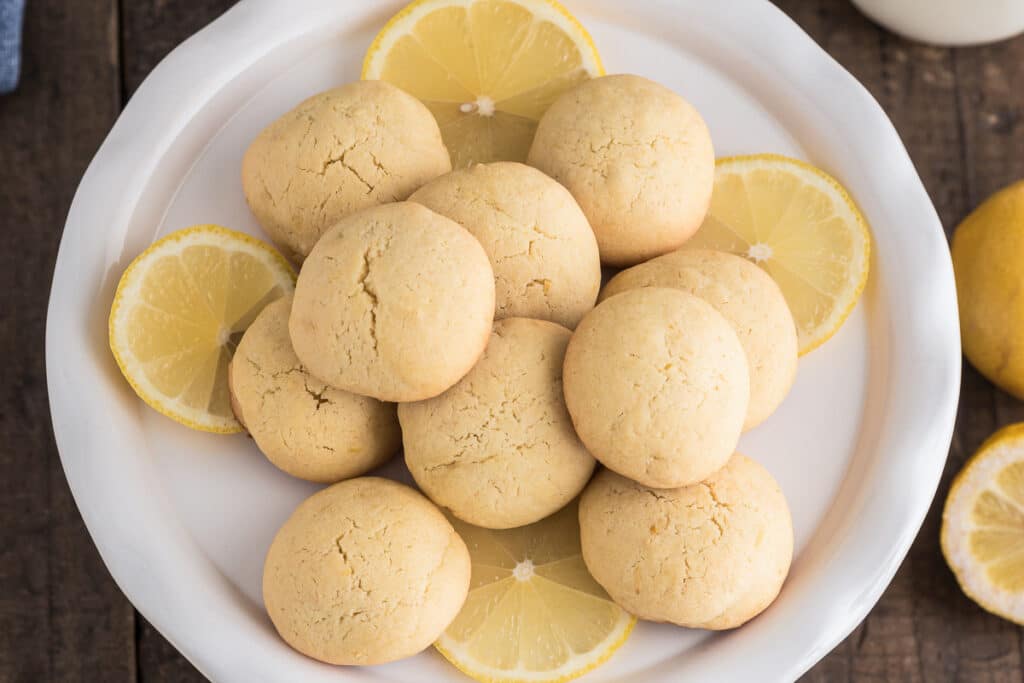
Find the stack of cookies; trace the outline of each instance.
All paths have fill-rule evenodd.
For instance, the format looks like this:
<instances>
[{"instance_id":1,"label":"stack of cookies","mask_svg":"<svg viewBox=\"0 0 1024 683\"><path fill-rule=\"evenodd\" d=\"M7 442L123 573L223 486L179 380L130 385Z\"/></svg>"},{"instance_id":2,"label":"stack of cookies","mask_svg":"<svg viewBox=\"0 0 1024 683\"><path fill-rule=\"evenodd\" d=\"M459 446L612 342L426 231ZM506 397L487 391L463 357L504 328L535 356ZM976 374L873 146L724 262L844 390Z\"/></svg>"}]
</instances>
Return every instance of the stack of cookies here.
<instances>
[{"instance_id":1,"label":"stack of cookies","mask_svg":"<svg viewBox=\"0 0 1024 683\"><path fill-rule=\"evenodd\" d=\"M797 332L782 292L761 268L738 256L683 247L705 219L713 184L714 154L708 129L696 110L674 92L638 76L610 76L588 81L557 99L540 122L527 164L500 162L452 170L434 117L418 100L383 82L361 81L311 98L264 130L244 156L243 181L248 203L266 232L301 268L294 295L267 305L240 342L229 371L234 412L272 463L293 476L332 485L304 502L277 535L266 560L263 598L283 639L308 656L338 664L376 664L411 655L435 641L459 611L471 583L468 550L439 508L472 525L495 529L519 527L550 516L578 498L583 557L591 574L618 604L641 618L709 629L735 628L760 612L777 596L790 565L794 541L788 507L777 484L762 466L735 451L742 432L766 420L789 392L797 365ZM365 474L403 449L407 466L421 491ZM602 266L624 269L602 286Z\"/></svg>"}]
</instances>

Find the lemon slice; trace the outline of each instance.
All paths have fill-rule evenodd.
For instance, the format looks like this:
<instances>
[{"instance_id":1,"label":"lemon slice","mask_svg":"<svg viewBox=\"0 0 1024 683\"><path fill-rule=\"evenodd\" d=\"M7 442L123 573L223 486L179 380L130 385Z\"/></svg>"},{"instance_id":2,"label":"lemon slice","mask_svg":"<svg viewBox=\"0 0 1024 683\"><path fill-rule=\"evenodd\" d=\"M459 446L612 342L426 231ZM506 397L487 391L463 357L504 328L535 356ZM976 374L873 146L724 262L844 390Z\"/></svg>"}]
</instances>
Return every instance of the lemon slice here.
<instances>
[{"instance_id":1,"label":"lemon slice","mask_svg":"<svg viewBox=\"0 0 1024 683\"><path fill-rule=\"evenodd\" d=\"M231 434L243 430L231 411L226 369L240 336L266 304L293 290L295 274L282 256L262 242L244 234L213 225L201 225L171 233L149 247L129 265L119 281L109 320L109 343L118 365L135 392L151 407L182 424L198 430Z\"/></svg>"},{"instance_id":2,"label":"lemon slice","mask_svg":"<svg viewBox=\"0 0 1024 683\"><path fill-rule=\"evenodd\" d=\"M941 545L943 553L964 592L978 604L990 612L1024 626L1024 422L1002 428L985 441L954 480L945 504L941 532Z\"/></svg>"},{"instance_id":3,"label":"lemon slice","mask_svg":"<svg viewBox=\"0 0 1024 683\"><path fill-rule=\"evenodd\" d=\"M578 507L575 502L545 520L516 529L491 530L474 527L454 519L453 524L469 548L472 562L471 590L460 613L435 646L456 667L478 681L493 683L568 681L602 664L624 643L636 622L634 618L615 604L589 574L582 559L579 538Z\"/></svg>"},{"instance_id":4,"label":"lemon slice","mask_svg":"<svg viewBox=\"0 0 1024 683\"><path fill-rule=\"evenodd\" d=\"M365 58L362 78L386 80L419 98L435 115L455 168L498 160L525 161L539 119L557 96L586 79L605 73L590 35L570 13L554 0L417 0L395 15L376 37Z\"/></svg>"},{"instance_id":5,"label":"lemon slice","mask_svg":"<svg viewBox=\"0 0 1024 683\"><path fill-rule=\"evenodd\" d=\"M780 286L797 324L800 354L805 354L827 341L842 325L852 311L866 283L869 268L870 238L866 222L847 192L834 178L805 162L773 154L721 158L717 163L711 206L703 224L686 246L721 250L744 256L763 267Z\"/></svg>"}]
</instances>

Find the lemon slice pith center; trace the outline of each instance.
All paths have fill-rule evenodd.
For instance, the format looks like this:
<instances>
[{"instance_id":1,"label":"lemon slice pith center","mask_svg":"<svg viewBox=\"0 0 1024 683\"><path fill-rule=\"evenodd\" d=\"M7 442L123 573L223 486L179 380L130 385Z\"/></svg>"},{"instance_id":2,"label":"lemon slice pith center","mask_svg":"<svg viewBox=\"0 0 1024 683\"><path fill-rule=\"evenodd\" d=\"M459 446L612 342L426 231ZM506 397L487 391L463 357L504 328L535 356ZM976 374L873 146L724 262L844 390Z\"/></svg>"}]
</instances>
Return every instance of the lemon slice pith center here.
<instances>
[{"instance_id":1,"label":"lemon slice pith center","mask_svg":"<svg viewBox=\"0 0 1024 683\"><path fill-rule=\"evenodd\" d=\"M613 602L587 571L580 548L576 503L571 504L543 521L506 531L481 529L453 519L453 523L470 550L472 566L471 587L461 612L435 645L442 655L463 672L480 682L501 683L568 681L604 663L628 637L636 620Z\"/></svg>"},{"instance_id":2,"label":"lemon slice pith center","mask_svg":"<svg viewBox=\"0 0 1024 683\"><path fill-rule=\"evenodd\" d=\"M418 0L396 14L382 29L367 52L361 77L388 81L420 99L435 116L455 168L497 160L524 161L538 120L557 96L581 81L605 73L591 38L577 20L554 0Z\"/></svg>"},{"instance_id":3,"label":"lemon slice pith center","mask_svg":"<svg viewBox=\"0 0 1024 683\"><path fill-rule=\"evenodd\" d=\"M847 192L834 178L805 162L773 154L720 158L716 163L715 183L708 215L700 229L687 243L686 248L705 248L726 251L746 258L765 270L779 285L797 324L800 353L805 354L824 343L840 328L854 308L866 283L870 253L870 238L866 222Z\"/></svg>"},{"instance_id":4,"label":"lemon slice pith center","mask_svg":"<svg viewBox=\"0 0 1024 683\"><path fill-rule=\"evenodd\" d=\"M193 429L221 433L242 431L232 412L227 384L227 367L240 337L265 304L291 291L295 275L285 260L270 247L249 236L210 224L176 231L152 244L130 264L120 280L111 310L109 332L111 350L123 375L142 400L159 412Z\"/></svg>"},{"instance_id":5,"label":"lemon slice pith center","mask_svg":"<svg viewBox=\"0 0 1024 683\"><path fill-rule=\"evenodd\" d=\"M1019 624L1024 624L1024 422L1000 429L982 444L953 481L943 511L941 534L942 551L960 586L969 598L988 611Z\"/></svg>"}]
</instances>

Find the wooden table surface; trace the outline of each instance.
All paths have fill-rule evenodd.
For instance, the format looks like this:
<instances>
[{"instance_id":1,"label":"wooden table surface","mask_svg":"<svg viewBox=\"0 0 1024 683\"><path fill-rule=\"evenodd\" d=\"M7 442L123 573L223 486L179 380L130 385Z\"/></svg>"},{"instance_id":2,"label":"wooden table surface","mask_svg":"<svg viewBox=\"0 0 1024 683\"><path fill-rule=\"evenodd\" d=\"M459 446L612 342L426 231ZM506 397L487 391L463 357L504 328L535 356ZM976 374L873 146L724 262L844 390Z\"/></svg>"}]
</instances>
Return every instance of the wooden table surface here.
<instances>
[{"instance_id":1,"label":"wooden table surface","mask_svg":"<svg viewBox=\"0 0 1024 683\"><path fill-rule=\"evenodd\" d=\"M29 0L25 23L23 83L15 95L0 96L0 208L4 246L0 251L0 356L8 360L0 366L0 682L65 682L200 681L202 677L136 612L113 583L87 533L68 490L51 431L44 377L43 341L47 296L63 222L79 177L134 89L169 50L231 6L231 0ZM1024 176L1024 37L987 47L950 50L915 45L883 31L863 18L844 0L779 0L780 6L875 95L898 128L949 233L968 211L996 189ZM950 456L936 500L913 547L890 587L864 623L805 677L809 681L934 681L1007 682L1024 680L1022 629L982 611L962 595L939 553L938 535L941 504L953 475L986 436L1005 423L1024 419L1024 407L965 366L959 417Z\"/></svg>"}]
</instances>

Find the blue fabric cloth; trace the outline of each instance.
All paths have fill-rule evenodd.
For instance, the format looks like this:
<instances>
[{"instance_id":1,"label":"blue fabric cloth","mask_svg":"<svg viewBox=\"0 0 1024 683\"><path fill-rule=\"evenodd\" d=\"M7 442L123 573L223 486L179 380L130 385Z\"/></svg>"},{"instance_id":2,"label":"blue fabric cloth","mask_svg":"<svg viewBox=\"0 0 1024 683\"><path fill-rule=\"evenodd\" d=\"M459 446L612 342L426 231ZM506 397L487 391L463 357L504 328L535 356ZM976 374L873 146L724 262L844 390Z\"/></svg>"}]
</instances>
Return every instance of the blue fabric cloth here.
<instances>
[{"instance_id":1,"label":"blue fabric cloth","mask_svg":"<svg viewBox=\"0 0 1024 683\"><path fill-rule=\"evenodd\" d=\"M7 93L13 91L17 85L20 73L21 51L21 37L25 0L0 0L0 94Z\"/></svg>"}]
</instances>

